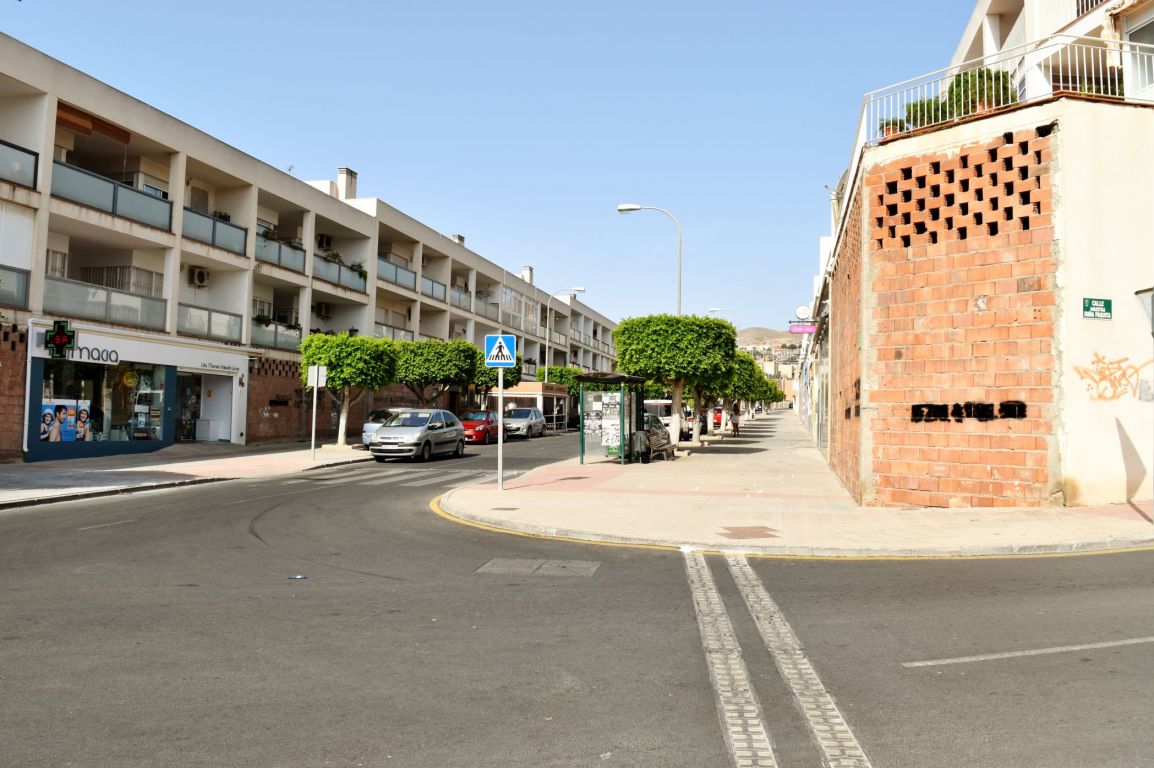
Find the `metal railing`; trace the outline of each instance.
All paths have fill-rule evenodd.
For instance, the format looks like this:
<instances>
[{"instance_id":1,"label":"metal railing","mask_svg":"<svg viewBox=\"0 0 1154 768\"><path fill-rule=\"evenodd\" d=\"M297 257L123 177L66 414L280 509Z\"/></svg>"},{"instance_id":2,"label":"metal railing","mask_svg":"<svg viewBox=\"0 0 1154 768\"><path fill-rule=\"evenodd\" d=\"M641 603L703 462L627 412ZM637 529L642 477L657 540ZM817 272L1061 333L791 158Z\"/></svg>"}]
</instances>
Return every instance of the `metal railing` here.
<instances>
[{"instance_id":1,"label":"metal railing","mask_svg":"<svg viewBox=\"0 0 1154 768\"><path fill-rule=\"evenodd\" d=\"M863 107L863 130L868 144L906 132L956 121L1017 104L1031 102L1065 94L1079 94L1137 102L1154 102L1154 46L1127 42L1106 42L1099 39L1057 35L1045 40L1016 47L993 57L973 60L866 94Z\"/></svg>"},{"instance_id":2,"label":"metal railing","mask_svg":"<svg viewBox=\"0 0 1154 768\"><path fill-rule=\"evenodd\" d=\"M522 362L522 377L535 377L538 367L536 363Z\"/></svg>"},{"instance_id":3,"label":"metal railing","mask_svg":"<svg viewBox=\"0 0 1154 768\"><path fill-rule=\"evenodd\" d=\"M447 288L445 284L427 277L421 277L421 294L442 302L446 302L446 296Z\"/></svg>"},{"instance_id":4,"label":"metal railing","mask_svg":"<svg viewBox=\"0 0 1154 768\"><path fill-rule=\"evenodd\" d=\"M0 305L23 308L28 308L28 287L30 272L26 270L0 265Z\"/></svg>"},{"instance_id":5,"label":"metal railing","mask_svg":"<svg viewBox=\"0 0 1154 768\"><path fill-rule=\"evenodd\" d=\"M54 161L51 192L55 196L167 231L171 231L172 206L170 202L96 174L60 161Z\"/></svg>"},{"instance_id":6,"label":"metal railing","mask_svg":"<svg viewBox=\"0 0 1154 768\"><path fill-rule=\"evenodd\" d=\"M1089 12L1106 1L1107 0L1076 0L1076 15L1081 16Z\"/></svg>"},{"instance_id":7,"label":"metal railing","mask_svg":"<svg viewBox=\"0 0 1154 768\"><path fill-rule=\"evenodd\" d=\"M182 233L185 237L243 255L245 251L247 235L247 229L207 215L186 207L184 211Z\"/></svg>"},{"instance_id":8,"label":"metal railing","mask_svg":"<svg viewBox=\"0 0 1154 768\"><path fill-rule=\"evenodd\" d=\"M254 320L251 324L251 344L259 346L287 350L298 350L304 333L299 327L292 328L280 323L272 322L267 326Z\"/></svg>"},{"instance_id":9,"label":"metal railing","mask_svg":"<svg viewBox=\"0 0 1154 768\"><path fill-rule=\"evenodd\" d=\"M177 330L180 334L237 342L241 341L243 317L239 314L192 305L177 303Z\"/></svg>"},{"instance_id":10,"label":"metal railing","mask_svg":"<svg viewBox=\"0 0 1154 768\"><path fill-rule=\"evenodd\" d=\"M522 318L521 315L514 314L508 311L502 310L501 315L501 322L505 325L517 330L521 329Z\"/></svg>"},{"instance_id":11,"label":"metal railing","mask_svg":"<svg viewBox=\"0 0 1154 768\"><path fill-rule=\"evenodd\" d=\"M319 256L314 256L313 273L314 277L355 290L362 292L367 292L366 276L346 265L336 262L330 261Z\"/></svg>"},{"instance_id":12,"label":"metal railing","mask_svg":"<svg viewBox=\"0 0 1154 768\"><path fill-rule=\"evenodd\" d=\"M303 249L284 242L258 235L255 241L255 255L258 260L267 263L278 265L287 269L303 273L305 269L305 263L306 253Z\"/></svg>"},{"instance_id":13,"label":"metal railing","mask_svg":"<svg viewBox=\"0 0 1154 768\"><path fill-rule=\"evenodd\" d=\"M470 311L472 310L472 296L469 292L460 290L456 288L450 288L449 294L450 300L450 304L459 308Z\"/></svg>"},{"instance_id":14,"label":"metal railing","mask_svg":"<svg viewBox=\"0 0 1154 768\"><path fill-rule=\"evenodd\" d=\"M416 272L393 263L382 257L378 257L377 274L379 278L396 285L412 290L416 291Z\"/></svg>"},{"instance_id":15,"label":"metal railing","mask_svg":"<svg viewBox=\"0 0 1154 768\"><path fill-rule=\"evenodd\" d=\"M0 140L0 178L31 189L36 189L38 166L38 153L31 151L10 143Z\"/></svg>"},{"instance_id":16,"label":"metal railing","mask_svg":"<svg viewBox=\"0 0 1154 768\"><path fill-rule=\"evenodd\" d=\"M550 333L549 339L551 344L559 346L564 346L567 342L567 335L554 331Z\"/></svg>"},{"instance_id":17,"label":"metal railing","mask_svg":"<svg viewBox=\"0 0 1154 768\"><path fill-rule=\"evenodd\" d=\"M500 317L500 309L498 304L485 304L482 309L480 309L478 313L491 320L499 323Z\"/></svg>"},{"instance_id":18,"label":"metal railing","mask_svg":"<svg viewBox=\"0 0 1154 768\"><path fill-rule=\"evenodd\" d=\"M45 278L44 311L65 315L161 330L165 328L167 302L163 299L141 296L100 286L56 278Z\"/></svg>"},{"instance_id":19,"label":"metal railing","mask_svg":"<svg viewBox=\"0 0 1154 768\"><path fill-rule=\"evenodd\" d=\"M412 331L383 324L375 323L376 336L380 338L388 338L396 340L414 341L414 334Z\"/></svg>"}]
</instances>

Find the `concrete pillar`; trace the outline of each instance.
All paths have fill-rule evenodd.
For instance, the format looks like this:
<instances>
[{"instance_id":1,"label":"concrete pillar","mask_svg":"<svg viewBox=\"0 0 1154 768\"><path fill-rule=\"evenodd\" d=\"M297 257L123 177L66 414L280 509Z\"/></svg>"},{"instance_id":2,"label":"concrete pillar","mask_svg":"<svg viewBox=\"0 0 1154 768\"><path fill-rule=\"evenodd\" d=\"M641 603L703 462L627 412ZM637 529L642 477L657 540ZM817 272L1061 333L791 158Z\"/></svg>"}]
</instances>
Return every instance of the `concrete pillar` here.
<instances>
[{"instance_id":1,"label":"concrete pillar","mask_svg":"<svg viewBox=\"0 0 1154 768\"><path fill-rule=\"evenodd\" d=\"M186 193L187 155L178 151L170 156L168 185L169 189L169 200L172 205L172 228L175 238L175 245L165 251L165 264L164 297L167 301L166 312L166 331L171 335L177 335L177 323L179 292L182 268L181 243L183 224L183 215ZM242 339L247 342L247 332L242 322Z\"/></svg>"}]
</instances>

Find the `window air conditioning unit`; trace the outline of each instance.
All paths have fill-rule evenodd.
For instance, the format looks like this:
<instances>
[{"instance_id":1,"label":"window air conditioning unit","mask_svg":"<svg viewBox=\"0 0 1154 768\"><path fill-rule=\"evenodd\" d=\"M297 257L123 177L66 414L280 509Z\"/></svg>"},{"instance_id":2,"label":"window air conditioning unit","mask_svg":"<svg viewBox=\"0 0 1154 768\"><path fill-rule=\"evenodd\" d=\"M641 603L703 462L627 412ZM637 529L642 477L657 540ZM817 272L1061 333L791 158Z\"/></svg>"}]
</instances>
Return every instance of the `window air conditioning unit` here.
<instances>
[{"instance_id":1,"label":"window air conditioning unit","mask_svg":"<svg viewBox=\"0 0 1154 768\"><path fill-rule=\"evenodd\" d=\"M333 308L331 304L324 302L317 302L315 306L315 313L317 317L323 320L331 319L333 312Z\"/></svg>"},{"instance_id":2,"label":"window air conditioning unit","mask_svg":"<svg viewBox=\"0 0 1154 768\"><path fill-rule=\"evenodd\" d=\"M332 248L332 236L325 234L318 234L316 237L317 248L323 250Z\"/></svg>"},{"instance_id":3,"label":"window air conditioning unit","mask_svg":"<svg viewBox=\"0 0 1154 768\"><path fill-rule=\"evenodd\" d=\"M189 285L195 287L205 287L209 279L209 271L200 267L190 266L188 270L188 275Z\"/></svg>"}]
</instances>

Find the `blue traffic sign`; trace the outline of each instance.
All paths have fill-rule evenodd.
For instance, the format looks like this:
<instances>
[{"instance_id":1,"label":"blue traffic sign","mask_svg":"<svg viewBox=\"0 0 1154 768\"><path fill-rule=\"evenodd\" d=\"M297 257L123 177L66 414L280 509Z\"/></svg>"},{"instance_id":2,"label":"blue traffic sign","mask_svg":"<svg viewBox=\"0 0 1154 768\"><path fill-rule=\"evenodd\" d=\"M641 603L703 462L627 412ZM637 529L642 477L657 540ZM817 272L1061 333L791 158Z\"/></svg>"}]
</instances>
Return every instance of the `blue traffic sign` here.
<instances>
[{"instance_id":1,"label":"blue traffic sign","mask_svg":"<svg viewBox=\"0 0 1154 768\"><path fill-rule=\"evenodd\" d=\"M485 366L496 368L513 368L516 363L516 337L511 334L485 335Z\"/></svg>"}]
</instances>

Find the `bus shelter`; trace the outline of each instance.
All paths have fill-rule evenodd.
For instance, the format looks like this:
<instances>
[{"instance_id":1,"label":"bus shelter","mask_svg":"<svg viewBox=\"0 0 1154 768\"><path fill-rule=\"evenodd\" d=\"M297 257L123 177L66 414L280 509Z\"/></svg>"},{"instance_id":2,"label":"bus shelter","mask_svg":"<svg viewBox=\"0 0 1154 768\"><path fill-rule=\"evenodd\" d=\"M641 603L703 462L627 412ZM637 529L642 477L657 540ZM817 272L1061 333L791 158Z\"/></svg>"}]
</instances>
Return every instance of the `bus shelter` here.
<instances>
[{"instance_id":1,"label":"bus shelter","mask_svg":"<svg viewBox=\"0 0 1154 768\"><path fill-rule=\"evenodd\" d=\"M635 433L643 429L644 408L643 403L645 378L617 373L592 372L576 376L575 380L579 386L580 446L580 463L584 465L586 454L604 450L605 456L618 459L623 465L631 453Z\"/></svg>"}]
</instances>

